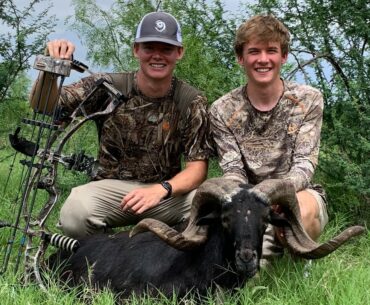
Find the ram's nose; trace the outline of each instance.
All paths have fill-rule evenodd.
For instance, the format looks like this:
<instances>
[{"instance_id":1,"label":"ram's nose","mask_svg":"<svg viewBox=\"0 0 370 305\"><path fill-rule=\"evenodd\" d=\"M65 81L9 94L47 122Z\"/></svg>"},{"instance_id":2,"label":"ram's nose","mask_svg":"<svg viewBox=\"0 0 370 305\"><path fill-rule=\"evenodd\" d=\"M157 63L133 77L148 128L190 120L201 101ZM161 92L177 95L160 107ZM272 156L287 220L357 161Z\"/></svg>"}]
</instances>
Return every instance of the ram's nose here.
<instances>
[{"instance_id":1,"label":"ram's nose","mask_svg":"<svg viewBox=\"0 0 370 305\"><path fill-rule=\"evenodd\" d=\"M237 251L236 252L236 265L238 272L238 273L242 274L248 278L252 277L257 273L258 269L258 256L257 251L249 249L242 249Z\"/></svg>"},{"instance_id":2,"label":"ram's nose","mask_svg":"<svg viewBox=\"0 0 370 305\"><path fill-rule=\"evenodd\" d=\"M238 258L247 263L248 262L252 261L256 261L257 259L257 251L249 249L240 249L242 250L238 250L237 253L236 252Z\"/></svg>"}]
</instances>

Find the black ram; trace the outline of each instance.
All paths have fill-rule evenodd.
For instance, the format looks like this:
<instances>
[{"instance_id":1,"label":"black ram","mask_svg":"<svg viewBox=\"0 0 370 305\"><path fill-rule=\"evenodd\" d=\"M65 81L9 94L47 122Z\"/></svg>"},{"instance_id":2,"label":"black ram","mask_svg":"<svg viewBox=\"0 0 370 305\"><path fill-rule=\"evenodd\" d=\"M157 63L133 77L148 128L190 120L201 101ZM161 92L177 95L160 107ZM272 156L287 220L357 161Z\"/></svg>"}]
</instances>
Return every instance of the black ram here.
<instances>
[{"instance_id":1,"label":"black ram","mask_svg":"<svg viewBox=\"0 0 370 305\"><path fill-rule=\"evenodd\" d=\"M253 277L258 270L264 232L268 223L284 228L287 246L295 255L306 258L320 258L329 254L350 238L363 232L365 228L357 226L349 228L336 237L322 244L318 244L310 239L302 228L294 188L289 182L281 180L267 180L252 188L234 181L221 178L214 178L202 183L195 196L188 225L180 232L158 221L151 219L145 219L135 226L131 232L123 232L112 235L95 235L79 240L81 246L72 256L66 253L62 254L62 260L69 258L62 271L64 279L69 279L72 284L91 283L98 287L108 286L114 291L127 296L134 292L139 295L149 290L152 294L161 291L164 295L171 296L174 292L180 297L193 290L203 294L215 284L228 288L242 285L247 279ZM283 206L285 218L278 216L270 207L271 203Z\"/></svg>"}]
</instances>

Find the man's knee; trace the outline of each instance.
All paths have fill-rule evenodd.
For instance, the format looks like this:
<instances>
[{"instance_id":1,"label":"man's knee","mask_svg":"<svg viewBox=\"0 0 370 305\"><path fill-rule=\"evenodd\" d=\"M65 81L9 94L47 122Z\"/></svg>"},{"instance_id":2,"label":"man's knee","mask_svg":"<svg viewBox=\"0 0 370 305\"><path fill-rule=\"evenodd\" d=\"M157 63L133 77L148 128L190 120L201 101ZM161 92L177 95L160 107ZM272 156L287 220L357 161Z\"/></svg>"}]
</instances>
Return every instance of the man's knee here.
<instances>
[{"instance_id":1,"label":"man's knee","mask_svg":"<svg viewBox=\"0 0 370 305\"><path fill-rule=\"evenodd\" d=\"M146 211L140 215L139 219L148 218L154 218L166 223L166 224L171 225L181 222L188 218L189 218L191 209L192 201L197 190L194 190L182 195L177 197L172 197L168 199L163 201L155 207Z\"/></svg>"},{"instance_id":2,"label":"man's knee","mask_svg":"<svg viewBox=\"0 0 370 305\"><path fill-rule=\"evenodd\" d=\"M94 199L92 195L84 189L84 186L80 186L73 189L61 208L59 224L64 233L68 236L75 238L85 236L94 233L94 229L91 223L90 219L92 218L92 209L94 205Z\"/></svg>"},{"instance_id":3,"label":"man's knee","mask_svg":"<svg viewBox=\"0 0 370 305\"><path fill-rule=\"evenodd\" d=\"M299 203L302 221L304 227L312 239L317 239L323 230L327 222L326 206L319 194L317 195L309 190L304 190L297 193L297 198Z\"/></svg>"}]
</instances>

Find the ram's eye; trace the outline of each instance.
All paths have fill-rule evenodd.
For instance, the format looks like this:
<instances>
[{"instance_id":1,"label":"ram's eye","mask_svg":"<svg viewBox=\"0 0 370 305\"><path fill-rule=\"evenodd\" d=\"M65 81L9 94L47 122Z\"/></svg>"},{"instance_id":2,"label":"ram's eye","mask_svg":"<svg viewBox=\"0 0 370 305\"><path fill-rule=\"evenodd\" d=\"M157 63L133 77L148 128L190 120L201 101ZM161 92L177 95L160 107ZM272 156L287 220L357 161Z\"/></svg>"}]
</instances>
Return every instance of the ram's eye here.
<instances>
[{"instance_id":1,"label":"ram's eye","mask_svg":"<svg viewBox=\"0 0 370 305\"><path fill-rule=\"evenodd\" d=\"M230 224L229 218L225 216L222 216L221 219L223 227L227 229L229 228Z\"/></svg>"}]
</instances>

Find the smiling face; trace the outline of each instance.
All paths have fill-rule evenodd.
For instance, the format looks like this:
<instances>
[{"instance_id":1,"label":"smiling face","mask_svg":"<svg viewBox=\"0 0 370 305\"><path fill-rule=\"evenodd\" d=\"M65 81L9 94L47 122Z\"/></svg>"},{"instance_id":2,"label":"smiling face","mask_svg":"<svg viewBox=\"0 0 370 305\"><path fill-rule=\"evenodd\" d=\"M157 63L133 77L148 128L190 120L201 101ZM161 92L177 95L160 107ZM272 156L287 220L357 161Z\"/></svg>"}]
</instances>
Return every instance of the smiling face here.
<instances>
[{"instance_id":1,"label":"smiling face","mask_svg":"<svg viewBox=\"0 0 370 305\"><path fill-rule=\"evenodd\" d=\"M146 42L142 43L134 43L134 55L139 61L140 68L139 73L140 77L148 81L161 81L159 80L171 81L173 72L176 66L176 62L182 58L184 51L182 47L175 46L170 44L159 42Z\"/></svg>"},{"instance_id":2,"label":"smiling face","mask_svg":"<svg viewBox=\"0 0 370 305\"><path fill-rule=\"evenodd\" d=\"M290 34L286 26L272 15L256 15L240 25L236 33L234 48L240 65L242 65L247 75L249 84L259 86L270 86L277 88L280 82L280 71L281 67L287 60L289 50L290 38Z\"/></svg>"},{"instance_id":3,"label":"smiling face","mask_svg":"<svg viewBox=\"0 0 370 305\"><path fill-rule=\"evenodd\" d=\"M282 66L287 60L288 54L283 54L281 48L280 43L276 42L263 42L255 40L251 40L250 42L244 44L242 53L238 57L238 62L244 69L248 78L248 82L255 85L270 85L280 81L280 71Z\"/></svg>"}]
</instances>

